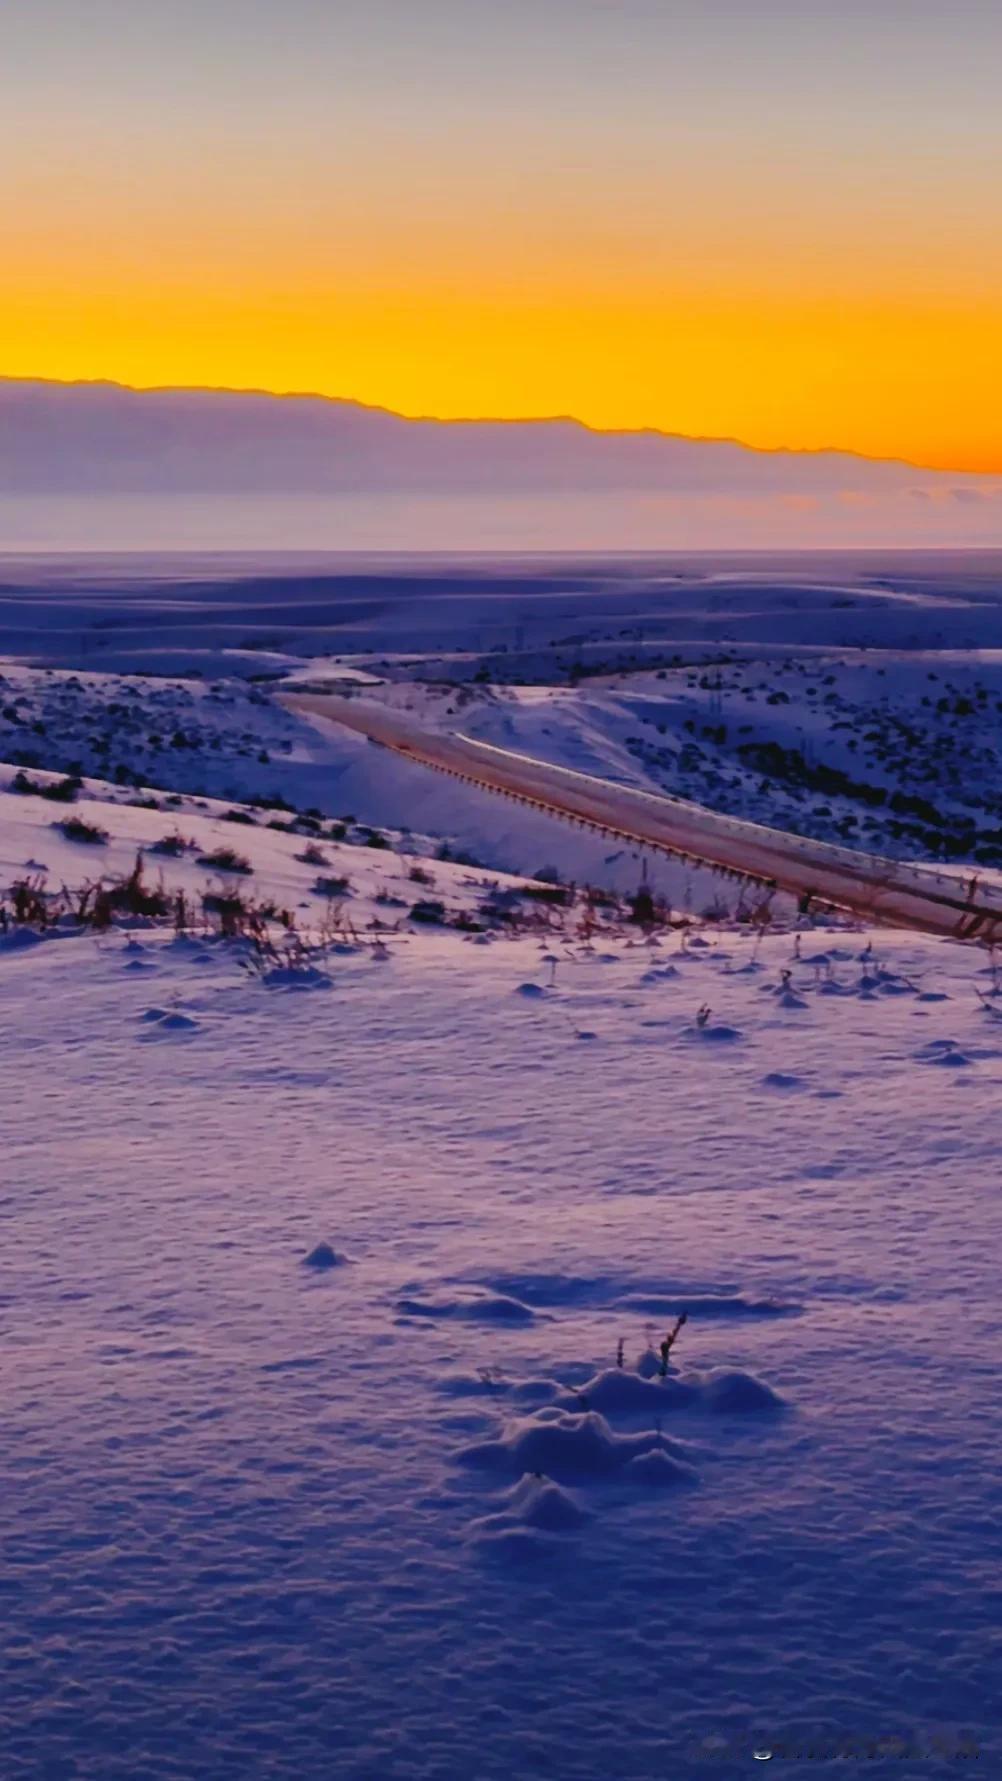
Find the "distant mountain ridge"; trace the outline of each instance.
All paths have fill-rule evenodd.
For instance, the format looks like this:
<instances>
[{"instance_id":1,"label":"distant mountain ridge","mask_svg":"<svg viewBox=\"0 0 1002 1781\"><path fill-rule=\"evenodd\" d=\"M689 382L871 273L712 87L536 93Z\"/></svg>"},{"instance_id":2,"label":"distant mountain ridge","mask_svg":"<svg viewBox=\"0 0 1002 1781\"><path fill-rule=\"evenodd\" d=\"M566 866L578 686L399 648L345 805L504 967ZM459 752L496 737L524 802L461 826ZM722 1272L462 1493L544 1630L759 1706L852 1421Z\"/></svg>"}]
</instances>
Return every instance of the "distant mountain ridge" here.
<instances>
[{"instance_id":1,"label":"distant mountain ridge","mask_svg":"<svg viewBox=\"0 0 1002 1781\"><path fill-rule=\"evenodd\" d=\"M284 548L288 545L323 548L544 550L907 547L994 547L1002 544L1002 476L944 472L842 451L761 450L728 440L697 439L650 430L604 432L570 418L455 420L411 418L353 401L320 396L178 387L142 390L110 382L71 383L0 378L0 549Z\"/></svg>"},{"instance_id":2,"label":"distant mountain ridge","mask_svg":"<svg viewBox=\"0 0 1002 1781\"><path fill-rule=\"evenodd\" d=\"M899 460L872 459L846 451L763 450L727 440L706 440L653 430L602 431L571 418L454 420L405 417L385 409L325 396L175 387L141 390L113 382L67 383L0 378L0 491L7 493L208 493L331 494L407 492L436 494L601 491L809 493L822 489L899 489L930 481L1002 489L1002 478L926 470Z\"/></svg>"}]
</instances>

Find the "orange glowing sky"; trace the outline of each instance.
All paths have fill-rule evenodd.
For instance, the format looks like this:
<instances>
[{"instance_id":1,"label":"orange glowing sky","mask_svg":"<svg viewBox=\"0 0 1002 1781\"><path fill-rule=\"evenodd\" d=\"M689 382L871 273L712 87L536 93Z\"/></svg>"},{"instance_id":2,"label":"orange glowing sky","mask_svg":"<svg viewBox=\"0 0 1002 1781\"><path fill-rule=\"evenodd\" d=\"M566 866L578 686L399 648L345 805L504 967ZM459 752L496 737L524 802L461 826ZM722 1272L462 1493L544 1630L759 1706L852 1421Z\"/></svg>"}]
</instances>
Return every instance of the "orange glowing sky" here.
<instances>
[{"instance_id":1,"label":"orange glowing sky","mask_svg":"<svg viewBox=\"0 0 1002 1781\"><path fill-rule=\"evenodd\" d=\"M0 22L3 273L0 282L0 374L324 391L425 415L575 415L599 427L653 426L769 446L839 446L946 467L1002 471L1002 145L997 78L1002 59L1002 9L991 0L760 0L298 0L5 0Z\"/></svg>"}]
</instances>

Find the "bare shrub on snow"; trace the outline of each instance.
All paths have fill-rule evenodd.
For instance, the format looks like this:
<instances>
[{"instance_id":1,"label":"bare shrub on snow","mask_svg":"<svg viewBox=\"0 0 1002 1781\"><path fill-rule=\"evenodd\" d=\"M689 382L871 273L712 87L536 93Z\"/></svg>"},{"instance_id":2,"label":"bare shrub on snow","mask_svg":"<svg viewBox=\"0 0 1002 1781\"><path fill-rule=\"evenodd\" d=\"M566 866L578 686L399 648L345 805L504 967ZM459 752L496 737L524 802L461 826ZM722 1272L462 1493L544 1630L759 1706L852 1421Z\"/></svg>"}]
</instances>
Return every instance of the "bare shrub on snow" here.
<instances>
[{"instance_id":1,"label":"bare shrub on snow","mask_svg":"<svg viewBox=\"0 0 1002 1781\"><path fill-rule=\"evenodd\" d=\"M82 844L104 846L109 842L109 834L107 830L78 816L73 816L53 824L63 835L65 839Z\"/></svg>"},{"instance_id":2,"label":"bare shrub on snow","mask_svg":"<svg viewBox=\"0 0 1002 1781\"><path fill-rule=\"evenodd\" d=\"M242 875L251 875L254 869L248 859L231 847L221 846L211 852L199 856L198 863L218 871Z\"/></svg>"}]
</instances>

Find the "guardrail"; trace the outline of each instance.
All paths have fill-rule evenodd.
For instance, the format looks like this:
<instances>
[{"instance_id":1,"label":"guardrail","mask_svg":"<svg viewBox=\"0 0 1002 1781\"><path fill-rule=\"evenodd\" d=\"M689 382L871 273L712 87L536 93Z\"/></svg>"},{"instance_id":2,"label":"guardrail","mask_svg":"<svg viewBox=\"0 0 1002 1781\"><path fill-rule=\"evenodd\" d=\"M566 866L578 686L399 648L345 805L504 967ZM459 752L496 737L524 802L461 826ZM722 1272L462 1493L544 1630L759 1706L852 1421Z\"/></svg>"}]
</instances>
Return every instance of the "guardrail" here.
<instances>
[{"instance_id":1,"label":"guardrail","mask_svg":"<svg viewBox=\"0 0 1002 1781\"><path fill-rule=\"evenodd\" d=\"M785 891L811 904L837 907L870 921L907 927L955 939L994 944L1002 942L1002 891L983 884L977 874L968 879L818 841L726 816L682 799L629 788L457 733L424 731L387 707L360 699L316 694L287 694L280 699L290 709L336 721L421 764L620 839Z\"/></svg>"}]
</instances>

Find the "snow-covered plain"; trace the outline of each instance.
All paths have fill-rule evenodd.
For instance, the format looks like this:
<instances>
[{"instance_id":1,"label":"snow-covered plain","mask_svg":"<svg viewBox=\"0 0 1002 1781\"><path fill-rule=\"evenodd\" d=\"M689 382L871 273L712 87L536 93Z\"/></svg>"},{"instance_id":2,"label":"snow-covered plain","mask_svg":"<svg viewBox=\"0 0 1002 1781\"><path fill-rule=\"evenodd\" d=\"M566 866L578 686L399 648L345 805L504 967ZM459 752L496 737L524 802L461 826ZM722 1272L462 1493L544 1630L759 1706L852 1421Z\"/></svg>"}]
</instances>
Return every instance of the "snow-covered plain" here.
<instances>
[{"instance_id":1,"label":"snow-covered plain","mask_svg":"<svg viewBox=\"0 0 1002 1781\"><path fill-rule=\"evenodd\" d=\"M784 923L763 934L730 919L646 932L619 910L542 905L497 866L635 882L640 866L553 824L463 791L353 740L345 749L214 667L215 684L76 671L50 638L46 663L3 663L12 748L0 773L0 889L44 870L50 887L128 871L138 846L170 891L236 886L327 936L312 968L260 971L250 943L164 925L0 933L3 1446L0 1452L4 1687L0 1707L4 1778L314 1777L568 1781L742 1774L767 1750L781 1773L835 1773L854 1750L874 1776L914 1776L998 1764L1000 1343L998 1152L1002 993L986 953L902 933ZM476 708L530 712L579 695L540 687ZM91 777L66 807L39 794L76 762ZM678 866L672 900L699 913L709 886ZM76 815L108 832L104 845L74 841L53 825ZM384 696L422 699L430 721L446 721L441 695L392 683ZM483 866L428 857L476 832ZM246 875L201 864L225 845L247 857ZM276 794L319 811L306 819L246 801ZM488 904L530 912L520 925L482 925ZM441 902L449 926L412 918L417 900ZM686 1312L664 1378L657 1349ZM411 834L370 832L406 807ZM192 845L157 855L156 843L175 832ZM10 789L25 751L30 790Z\"/></svg>"}]
</instances>

